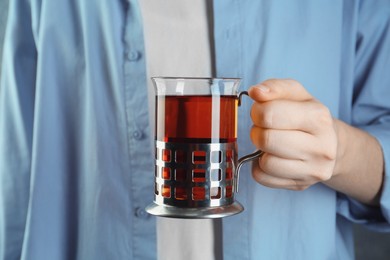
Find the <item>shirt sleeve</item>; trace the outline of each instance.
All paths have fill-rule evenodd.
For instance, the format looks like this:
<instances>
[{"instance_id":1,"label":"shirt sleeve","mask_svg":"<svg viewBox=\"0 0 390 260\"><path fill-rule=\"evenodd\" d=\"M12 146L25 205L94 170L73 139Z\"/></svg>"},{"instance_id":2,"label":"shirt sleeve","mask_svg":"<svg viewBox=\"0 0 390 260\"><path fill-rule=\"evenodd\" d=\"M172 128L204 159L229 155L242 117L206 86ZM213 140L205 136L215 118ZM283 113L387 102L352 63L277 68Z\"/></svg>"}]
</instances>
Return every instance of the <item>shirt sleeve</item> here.
<instances>
[{"instance_id":1,"label":"shirt sleeve","mask_svg":"<svg viewBox=\"0 0 390 260\"><path fill-rule=\"evenodd\" d=\"M4 40L3 51L2 69L0 77L0 259L20 259L22 250L29 197L29 188L33 128L37 53L32 30L31 7L28 0L11 0L9 4L8 18Z\"/></svg>"},{"instance_id":2,"label":"shirt sleeve","mask_svg":"<svg viewBox=\"0 0 390 260\"><path fill-rule=\"evenodd\" d=\"M384 172L384 179L380 201L380 207L368 207L356 201L341 194L338 195L338 212L352 221L366 225L370 228L380 231L390 231L390 121L390 6L388 1L361 1L359 8L355 63L355 74L354 91L352 113L352 124L357 127L369 133L379 141L383 151L385 167Z\"/></svg>"}]
</instances>

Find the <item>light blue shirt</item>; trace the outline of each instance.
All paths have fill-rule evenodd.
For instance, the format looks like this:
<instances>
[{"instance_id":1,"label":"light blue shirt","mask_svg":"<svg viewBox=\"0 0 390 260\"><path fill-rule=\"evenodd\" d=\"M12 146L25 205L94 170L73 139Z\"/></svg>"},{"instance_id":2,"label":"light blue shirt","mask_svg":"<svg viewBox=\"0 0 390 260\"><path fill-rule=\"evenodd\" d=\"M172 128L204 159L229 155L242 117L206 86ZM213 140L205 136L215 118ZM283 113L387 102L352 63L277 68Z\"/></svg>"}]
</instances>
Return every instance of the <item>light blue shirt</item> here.
<instances>
[{"instance_id":1,"label":"light blue shirt","mask_svg":"<svg viewBox=\"0 0 390 260\"><path fill-rule=\"evenodd\" d=\"M152 148L154 137L149 125L147 100L145 51L139 6L135 0L87 1L11 0L4 49L0 91L0 260L23 259L156 259L155 219L143 210L153 200L154 157ZM271 1L225 0L214 2L214 37L217 77L243 77L242 90L269 78L293 78L301 82L310 93L330 108L333 116L367 131L376 137L383 147L386 167L380 208L369 208L319 183L301 192L266 188L251 179L250 167L246 166L241 174L240 191L237 198L246 208L243 213L223 220L223 246L225 259L353 259L352 221L379 231L389 230L390 210L390 5L389 1L327 1ZM251 101L246 100L239 112L239 151L241 155L254 150L249 138Z\"/></svg>"}]
</instances>

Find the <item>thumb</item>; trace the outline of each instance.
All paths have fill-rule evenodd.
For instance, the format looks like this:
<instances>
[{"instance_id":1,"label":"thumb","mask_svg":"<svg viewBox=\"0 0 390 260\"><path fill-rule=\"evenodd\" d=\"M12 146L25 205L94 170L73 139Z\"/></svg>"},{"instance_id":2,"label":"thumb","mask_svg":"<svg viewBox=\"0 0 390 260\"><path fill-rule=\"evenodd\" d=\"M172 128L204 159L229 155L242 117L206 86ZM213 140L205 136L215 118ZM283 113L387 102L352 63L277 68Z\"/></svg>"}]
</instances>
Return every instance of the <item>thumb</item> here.
<instances>
[{"instance_id":1,"label":"thumb","mask_svg":"<svg viewBox=\"0 0 390 260\"><path fill-rule=\"evenodd\" d=\"M314 99L301 84L297 81L290 79L269 79L259 84L252 86L248 91L249 96L255 101L260 102L264 102L281 99L287 100L298 101L306 101Z\"/></svg>"}]
</instances>

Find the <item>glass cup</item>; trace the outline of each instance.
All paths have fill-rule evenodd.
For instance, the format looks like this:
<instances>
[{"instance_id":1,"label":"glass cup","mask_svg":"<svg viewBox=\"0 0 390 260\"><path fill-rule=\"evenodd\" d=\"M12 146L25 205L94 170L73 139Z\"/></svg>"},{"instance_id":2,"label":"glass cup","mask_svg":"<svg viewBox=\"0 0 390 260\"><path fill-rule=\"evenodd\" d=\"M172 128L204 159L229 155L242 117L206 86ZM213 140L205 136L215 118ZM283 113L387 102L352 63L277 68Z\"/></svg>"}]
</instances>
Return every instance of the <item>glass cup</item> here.
<instances>
[{"instance_id":1,"label":"glass cup","mask_svg":"<svg viewBox=\"0 0 390 260\"><path fill-rule=\"evenodd\" d=\"M246 91L238 93L240 78L196 78L154 77L153 81L156 93L156 112L155 116L156 124L155 132L156 146L155 183L155 195L154 202L146 208L148 213L159 216L183 218L218 218L232 215L243 211L242 205L233 198L238 190L239 171L242 164L261 155L261 150L238 159L237 154L237 111L240 104L242 95L248 95Z\"/></svg>"}]
</instances>

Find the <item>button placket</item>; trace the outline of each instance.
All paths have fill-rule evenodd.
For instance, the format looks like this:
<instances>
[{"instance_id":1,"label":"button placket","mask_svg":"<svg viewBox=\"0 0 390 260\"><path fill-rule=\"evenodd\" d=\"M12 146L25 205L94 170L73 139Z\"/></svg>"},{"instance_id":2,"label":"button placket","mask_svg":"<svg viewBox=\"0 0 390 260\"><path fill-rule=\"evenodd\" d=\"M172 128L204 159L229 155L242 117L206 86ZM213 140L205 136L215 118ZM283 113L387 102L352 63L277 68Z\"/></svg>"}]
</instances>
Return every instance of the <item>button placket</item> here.
<instances>
[{"instance_id":1,"label":"button placket","mask_svg":"<svg viewBox=\"0 0 390 260\"><path fill-rule=\"evenodd\" d=\"M124 97L123 96L126 115L126 125L128 154L127 175L129 181L126 183L131 202L129 216L131 220L129 224L131 231L131 243L132 255L134 259L155 259L155 222L143 208L150 203L154 187L153 176L154 165L153 164L153 157L150 144L149 123L148 98L145 51L141 12L137 0L127 0L124 34L123 39L124 47L122 57L123 61ZM149 251L144 245L147 238Z\"/></svg>"}]
</instances>

